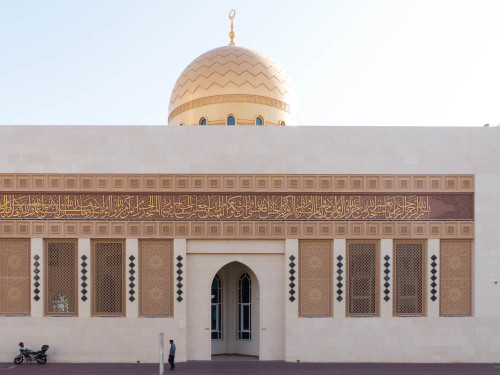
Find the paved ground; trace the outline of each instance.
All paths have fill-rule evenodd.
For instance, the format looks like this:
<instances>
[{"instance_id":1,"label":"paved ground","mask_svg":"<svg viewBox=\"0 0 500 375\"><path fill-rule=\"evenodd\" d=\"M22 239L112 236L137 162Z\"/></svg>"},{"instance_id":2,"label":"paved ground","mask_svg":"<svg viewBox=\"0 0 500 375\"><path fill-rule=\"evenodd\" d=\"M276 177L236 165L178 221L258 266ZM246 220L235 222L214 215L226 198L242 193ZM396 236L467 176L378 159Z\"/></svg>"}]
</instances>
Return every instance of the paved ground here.
<instances>
[{"instance_id":1,"label":"paved ground","mask_svg":"<svg viewBox=\"0 0 500 375\"><path fill-rule=\"evenodd\" d=\"M225 361L192 361L185 363L180 363L172 373L185 374L215 374L219 375L228 374L234 375L259 374L313 375L322 374L341 375L433 375L486 375L495 374L500 375L500 365L492 364L319 364L274 362L242 361L235 362ZM125 375L149 375L158 374L158 365L144 364L54 364L40 365L36 364L24 364L7 369L1 368L5 365L10 368L10 364L0 364L0 375L28 374L47 375L92 375L96 374ZM167 363L165 374L171 374Z\"/></svg>"}]
</instances>

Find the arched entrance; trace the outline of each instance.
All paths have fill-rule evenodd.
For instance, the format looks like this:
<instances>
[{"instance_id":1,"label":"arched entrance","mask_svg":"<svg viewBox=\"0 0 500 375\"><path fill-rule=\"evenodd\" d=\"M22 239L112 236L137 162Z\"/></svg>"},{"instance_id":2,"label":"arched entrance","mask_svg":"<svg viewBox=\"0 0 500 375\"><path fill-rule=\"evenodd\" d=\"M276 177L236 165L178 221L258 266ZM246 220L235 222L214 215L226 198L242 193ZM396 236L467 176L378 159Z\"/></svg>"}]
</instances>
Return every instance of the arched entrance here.
<instances>
[{"instance_id":1,"label":"arched entrance","mask_svg":"<svg viewBox=\"0 0 500 375\"><path fill-rule=\"evenodd\" d=\"M219 359L228 356L245 356L249 358L259 359L260 343L260 289L258 280L254 272L244 264L235 261L227 264L218 270L212 281L210 288L210 298L211 306L210 313L211 351L212 359Z\"/></svg>"}]
</instances>

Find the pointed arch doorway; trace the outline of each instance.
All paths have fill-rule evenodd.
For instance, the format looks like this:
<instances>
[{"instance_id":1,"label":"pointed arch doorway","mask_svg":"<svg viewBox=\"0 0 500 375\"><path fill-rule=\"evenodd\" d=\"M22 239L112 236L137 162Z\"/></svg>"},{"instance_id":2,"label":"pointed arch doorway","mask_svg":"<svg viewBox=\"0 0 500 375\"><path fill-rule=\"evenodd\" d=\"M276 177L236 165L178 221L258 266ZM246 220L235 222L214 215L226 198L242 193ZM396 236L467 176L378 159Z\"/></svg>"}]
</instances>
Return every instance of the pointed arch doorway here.
<instances>
[{"instance_id":1,"label":"pointed arch doorway","mask_svg":"<svg viewBox=\"0 0 500 375\"><path fill-rule=\"evenodd\" d=\"M227 264L218 270L212 280L210 288L210 299L211 307L210 311L211 351L212 359L229 358L235 356L248 357L248 359L258 359L260 350L260 288L258 280L254 272L248 267L242 263L235 261Z\"/></svg>"}]
</instances>

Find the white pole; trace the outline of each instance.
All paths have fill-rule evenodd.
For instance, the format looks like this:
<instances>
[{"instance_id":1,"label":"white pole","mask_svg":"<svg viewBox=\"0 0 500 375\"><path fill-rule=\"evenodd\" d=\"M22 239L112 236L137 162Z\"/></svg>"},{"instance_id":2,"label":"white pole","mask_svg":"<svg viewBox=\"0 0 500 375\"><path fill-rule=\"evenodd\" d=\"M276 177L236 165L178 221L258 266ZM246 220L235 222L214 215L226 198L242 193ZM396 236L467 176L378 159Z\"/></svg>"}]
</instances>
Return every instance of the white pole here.
<instances>
[{"instance_id":1,"label":"white pole","mask_svg":"<svg viewBox=\"0 0 500 375\"><path fill-rule=\"evenodd\" d=\"M159 336L159 375L164 375L164 334L162 331Z\"/></svg>"}]
</instances>

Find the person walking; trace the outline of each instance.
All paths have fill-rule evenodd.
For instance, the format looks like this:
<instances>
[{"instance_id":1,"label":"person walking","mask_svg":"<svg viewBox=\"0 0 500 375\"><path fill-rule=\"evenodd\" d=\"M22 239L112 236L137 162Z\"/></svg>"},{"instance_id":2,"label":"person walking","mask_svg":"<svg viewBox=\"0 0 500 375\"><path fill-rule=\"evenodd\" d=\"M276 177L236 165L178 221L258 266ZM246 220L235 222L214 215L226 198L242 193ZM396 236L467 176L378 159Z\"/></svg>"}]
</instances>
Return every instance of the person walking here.
<instances>
[{"instance_id":1,"label":"person walking","mask_svg":"<svg viewBox=\"0 0 500 375\"><path fill-rule=\"evenodd\" d=\"M169 363L171 367L170 370L172 370L175 368L175 364L174 363L176 347L173 340L170 340L170 349L169 353L168 362Z\"/></svg>"}]
</instances>

